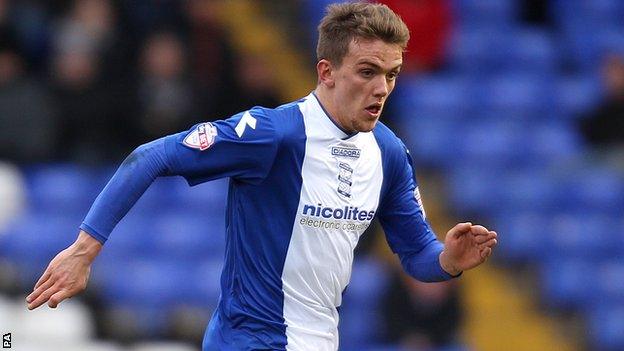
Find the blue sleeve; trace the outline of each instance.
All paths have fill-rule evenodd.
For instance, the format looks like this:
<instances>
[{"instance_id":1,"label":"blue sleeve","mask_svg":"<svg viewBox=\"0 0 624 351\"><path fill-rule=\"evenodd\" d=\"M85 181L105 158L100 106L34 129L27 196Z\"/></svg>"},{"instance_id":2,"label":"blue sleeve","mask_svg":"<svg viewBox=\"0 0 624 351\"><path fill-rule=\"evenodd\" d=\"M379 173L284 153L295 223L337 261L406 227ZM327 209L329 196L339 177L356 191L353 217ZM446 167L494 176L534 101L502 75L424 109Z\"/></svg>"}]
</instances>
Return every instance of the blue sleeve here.
<instances>
[{"instance_id":1,"label":"blue sleeve","mask_svg":"<svg viewBox=\"0 0 624 351\"><path fill-rule=\"evenodd\" d=\"M403 152L388 160L394 164L386 169L390 172L388 183L380 205L379 218L389 245L393 252L397 254L405 271L417 280L428 282L432 282L448 280L454 277L442 269L439 260L439 255L443 249L443 244L439 242L426 220L426 216L423 208L414 174L411 158L406 148L402 145Z\"/></svg>"},{"instance_id":2,"label":"blue sleeve","mask_svg":"<svg viewBox=\"0 0 624 351\"><path fill-rule=\"evenodd\" d=\"M170 174L170 162L166 159L165 146L165 137L140 146L134 150L123 162L103 190L96 199L80 227L83 230L103 244L107 240L110 233L116 225L125 215L157 177Z\"/></svg>"},{"instance_id":3,"label":"blue sleeve","mask_svg":"<svg viewBox=\"0 0 624 351\"><path fill-rule=\"evenodd\" d=\"M223 177L231 177L236 180L256 184L262 181L271 169L277 150L280 138L269 114L273 111L261 108L254 108L225 120L196 125L188 131L174 135L166 140L167 155L171 160L172 172L177 175L182 175L192 185Z\"/></svg>"},{"instance_id":4,"label":"blue sleeve","mask_svg":"<svg viewBox=\"0 0 624 351\"><path fill-rule=\"evenodd\" d=\"M278 139L272 123L263 109L257 108L234 116L227 120L198 124L188 131L168 136L140 146L127 157L92 205L80 228L102 243L106 241L114 228L158 176L183 175L191 185L197 184L217 178L230 177L239 181L254 183L262 181L271 168L278 144Z\"/></svg>"}]
</instances>

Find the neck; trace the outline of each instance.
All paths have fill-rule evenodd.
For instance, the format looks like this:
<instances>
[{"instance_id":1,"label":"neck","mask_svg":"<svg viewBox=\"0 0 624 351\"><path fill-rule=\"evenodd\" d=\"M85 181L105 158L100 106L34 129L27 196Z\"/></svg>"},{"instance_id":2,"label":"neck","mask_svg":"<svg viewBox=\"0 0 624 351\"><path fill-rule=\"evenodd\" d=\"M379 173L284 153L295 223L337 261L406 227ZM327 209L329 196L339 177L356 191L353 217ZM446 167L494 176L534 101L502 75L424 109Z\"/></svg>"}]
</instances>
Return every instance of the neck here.
<instances>
[{"instance_id":1,"label":"neck","mask_svg":"<svg viewBox=\"0 0 624 351\"><path fill-rule=\"evenodd\" d=\"M342 130L347 134L352 134L356 132L349 129L345 127L344 123L338 118L337 104L334 100L332 95L326 89L319 85L314 91L314 93L322 107L330 119Z\"/></svg>"}]
</instances>

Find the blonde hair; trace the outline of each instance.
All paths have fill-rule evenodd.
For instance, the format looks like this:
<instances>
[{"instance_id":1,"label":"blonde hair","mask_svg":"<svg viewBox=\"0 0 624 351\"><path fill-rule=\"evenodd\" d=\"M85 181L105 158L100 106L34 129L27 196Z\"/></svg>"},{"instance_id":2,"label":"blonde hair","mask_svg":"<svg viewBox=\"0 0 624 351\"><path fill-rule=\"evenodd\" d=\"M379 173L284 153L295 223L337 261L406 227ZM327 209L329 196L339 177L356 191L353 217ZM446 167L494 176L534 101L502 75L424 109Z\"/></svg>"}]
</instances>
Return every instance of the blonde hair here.
<instances>
[{"instance_id":1,"label":"blonde hair","mask_svg":"<svg viewBox=\"0 0 624 351\"><path fill-rule=\"evenodd\" d=\"M341 65L343 59L347 53L351 41L361 38L366 39L378 39L391 44L398 44L404 51L409 40L409 30L400 17L385 5L360 2L350 2L329 5L326 10L326 14L318 26L319 37L317 45L317 60L325 59L337 66Z\"/></svg>"}]
</instances>

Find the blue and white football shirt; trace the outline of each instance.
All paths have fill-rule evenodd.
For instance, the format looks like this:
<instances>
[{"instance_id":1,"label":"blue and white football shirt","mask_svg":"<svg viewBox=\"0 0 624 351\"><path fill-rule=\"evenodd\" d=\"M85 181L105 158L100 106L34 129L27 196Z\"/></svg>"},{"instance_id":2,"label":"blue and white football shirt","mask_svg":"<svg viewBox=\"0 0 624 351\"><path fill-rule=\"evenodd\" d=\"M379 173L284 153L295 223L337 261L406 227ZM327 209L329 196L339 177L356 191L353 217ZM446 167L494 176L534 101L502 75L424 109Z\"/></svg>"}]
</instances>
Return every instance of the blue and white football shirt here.
<instances>
[{"instance_id":1,"label":"blue and white football shirt","mask_svg":"<svg viewBox=\"0 0 624 351\"><path fill-rule=\"evenodd\" d=\"M438 256L442 249L427 223L419 197L409 154L401 141L380 122L372 132L347 135L328 116L313 93L304 99L273 109L256 107L225 120L196 125L189 131L169 136L142 146L130 155L98 198L81 227L102 242L153 179L160 175L183 175L191 185L230 176L226 223L227 239L224 268L221 279L222 296L204 338L203 350L337 350L339 344L337 327L339 319L337 310L350 277L354 251L360 236L376 216L380 219L392 250L399 255L406 271L421 281L438 281L452 278L440 268Z\"/></svg>"}]
</instances>

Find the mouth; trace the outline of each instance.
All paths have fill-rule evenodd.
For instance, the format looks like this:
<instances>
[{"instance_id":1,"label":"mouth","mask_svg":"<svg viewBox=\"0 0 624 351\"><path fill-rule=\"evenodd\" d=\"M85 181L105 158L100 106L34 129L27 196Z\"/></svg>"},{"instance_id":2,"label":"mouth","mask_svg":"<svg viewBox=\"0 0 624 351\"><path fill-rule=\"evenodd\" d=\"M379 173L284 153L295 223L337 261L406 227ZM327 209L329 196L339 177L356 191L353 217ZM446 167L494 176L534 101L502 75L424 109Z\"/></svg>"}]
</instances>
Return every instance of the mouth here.
<instances>
[{"instance_id":1,"label":"mouth","mask_svg":"<svg viewBox=\"0 0 624 351\"><path fill-rule=\"evenodd\" d=\"M380 113L382 108L382 104L380 103L375 103L370 105L365 108L366 111L373 116L378 117Z\"/></svg>"}]
</instances>

